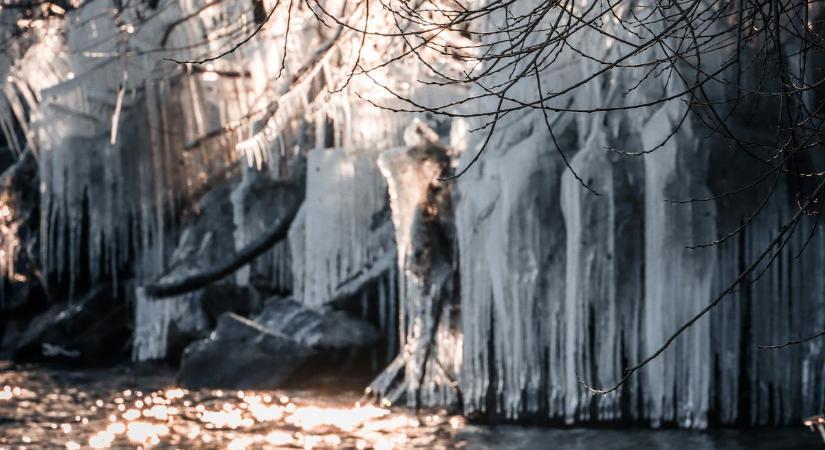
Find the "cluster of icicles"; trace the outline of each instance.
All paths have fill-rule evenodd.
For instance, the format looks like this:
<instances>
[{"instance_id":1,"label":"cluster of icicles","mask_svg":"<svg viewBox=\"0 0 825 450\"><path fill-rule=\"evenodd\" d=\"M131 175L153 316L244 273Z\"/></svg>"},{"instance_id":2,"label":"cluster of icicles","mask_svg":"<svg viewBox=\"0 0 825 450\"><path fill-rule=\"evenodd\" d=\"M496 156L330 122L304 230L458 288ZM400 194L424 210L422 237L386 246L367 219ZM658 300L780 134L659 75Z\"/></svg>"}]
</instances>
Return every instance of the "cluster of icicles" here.
<instances>
[{"instance_id":1,"label":"cluster of icicles","mask_svg":"<svg viewBox=\"0 0 825 450\"><path fill-rule=\"evenodd\" d=\"M702 147L689 121L670 139L665 139L685 107L674 102L639 111L585 115L556 114L549 120L576 173L600 195L589 193L562 163L541 112L527 111L503 118L478 164L457 181L454 191L456 262L437 270L457 271L451 315L424 303L429 288L408 270L412 219L436 173L404 157L402 131L414 116L378 111L349 93L359 88L359 79L337 94L311 98L319 82L334 79L325 56L287 90L282 84L296 74L279 77L284 26L277 22L233 54L207 65L182 66L160 59L153 49L163 48L167 57L186 58L206 34L215 38L202 52L211 56L227 48L226 23L249 12L229 2L203 9L203 1L167 1L137 28L122 24L140 20L127 12L116 18L102 12L113 6L100 0L47 23L15 60L5 61L0 126L18 123L39 157L41 182L41 258L46 273L75 280L84 259L94 280L113 277L127 266L143 281L161 276L179 235L178 213L242 158L271 177L283 176L283 161L299 152L306 157L306 198L287 241L271 252L273 276L309 307L322 307L346 281L391 260L392 266L362 300L379 308L381 325L399 356L388 370L401 373L401 384L378 383L379 394L430 404L461 404L466 414L484 412L509 419L530 417L571 421L626 419L701 428L712 422L782 423L819 410L825 399L825 350L819 341L780 352L758 352L753 347L808 334L825 321L825 277L800 274L794 266L820 268L825 260L825 240L815 238L796 260L810 230L799 231L784 254L749 288L739 290L615 394L594 398L580 382L610 386L625 368L649 354L738 274L742 263L761 251L793 208L777 196L739 238L707 249L685 249L729 230L739 219L713 203L673 204L664 200L707 197L708 149ZM554 102L581 107L643 101L680 88L655 78L623 95L637 80L619 70ZM549 90L592 73L597 63L570 55L540 76ZM483 133L467 133L475 125L454 119L451 146L464 154L453 165L466 165L484 141ZM286 67L300 68L308 48L325 48L310 26L292 28ZM279 135L297 117L314 125L314 148L291 148ZM247 217L236 207L234 240L238 249L252 239L267 217ZM180 313L172 301L138 316L140 323L166 324ZM575 45L607 53L624 51L617 42L605 47L601 35L578 34ZM137 358L161 357L166 329L156 329ZM607 147L652 148L667 140L665 146L641 159L604 151ZM510 94L524 99L534 94L534 80L524 80ZM389 206L393 226L374 224ZM422 344L426 329L435 333L434 349ZM399 74L400 81L414 83L422 74ZM413 93L425 100L434 95L423 88Z\"/></svg>"}]
</instances>

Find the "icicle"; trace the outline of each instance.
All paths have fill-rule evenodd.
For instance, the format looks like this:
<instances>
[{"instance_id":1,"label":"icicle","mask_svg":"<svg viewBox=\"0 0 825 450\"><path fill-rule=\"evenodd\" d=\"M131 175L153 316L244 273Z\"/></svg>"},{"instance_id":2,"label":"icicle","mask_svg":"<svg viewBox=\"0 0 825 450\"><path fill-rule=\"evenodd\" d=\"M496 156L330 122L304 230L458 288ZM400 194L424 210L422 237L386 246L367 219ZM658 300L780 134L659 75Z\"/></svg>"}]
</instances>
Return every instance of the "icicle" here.
<instances>
[{"instance_id":1,"label":"icicle","mask_svg":"<svg viewBox=\"0 0 825 450\"><path fill-rule=\"evenodd\" d=\"M302 302L309 306L318 307L335 298L336 288L364 268L370 267L393 243L382 227L375 227L372 221L386 206L385 199L386 183L379 172L373 155L365 151L335 149L311 150L307 158L307 190L304 208L305 245L304 254L301 258L303 269L297 276L303 276L302 281L296 281L303 285Z\"/></svg>"},{"instance_id":2,"label":"icicle","mask_svg":"<svg viewBox=\"0 0 825 450\"><path fill-rule=\"evenodd\" d=\"M180 297L158 301L146 296L143 288L137 288L135 294L135 326L133 348L133 359L137 361L144 361L164 358L167 354L167 344L168 332L172 323L174 323L178 332L185 333L195 333L207 328L207 320L200 305L200 300L189 294Z\"/></svg>"}]
</instances>

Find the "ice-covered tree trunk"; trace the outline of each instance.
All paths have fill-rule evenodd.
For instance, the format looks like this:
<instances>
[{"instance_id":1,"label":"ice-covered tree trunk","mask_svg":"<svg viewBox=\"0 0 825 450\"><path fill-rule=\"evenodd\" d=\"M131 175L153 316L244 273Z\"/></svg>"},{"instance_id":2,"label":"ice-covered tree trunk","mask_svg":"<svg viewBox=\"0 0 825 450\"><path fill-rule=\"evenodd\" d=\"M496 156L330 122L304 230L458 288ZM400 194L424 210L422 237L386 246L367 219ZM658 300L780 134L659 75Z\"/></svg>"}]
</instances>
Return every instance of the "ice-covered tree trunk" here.
<instances>
[{"instance_id":1,"label":"ice-covered tree trunk","mask_svg":"<svg viewBox=\"0 0 825 450\"><path fill-rule=\"evenodd\" d=\"M454 404L458 397L457 378L461 357L461 343L454 283L455 279L453 243L453 223L450 185L442 184L436 180L446 172L450 158L444 148L423 139L415 145L387 150L381 154L378 163L387 180L398 255L400 326L402 345L399 356L405 365L401 383L406 393L407 404L416 407ZM383 392L385 397L393 395Z\"/></svg>"}]
</instances>

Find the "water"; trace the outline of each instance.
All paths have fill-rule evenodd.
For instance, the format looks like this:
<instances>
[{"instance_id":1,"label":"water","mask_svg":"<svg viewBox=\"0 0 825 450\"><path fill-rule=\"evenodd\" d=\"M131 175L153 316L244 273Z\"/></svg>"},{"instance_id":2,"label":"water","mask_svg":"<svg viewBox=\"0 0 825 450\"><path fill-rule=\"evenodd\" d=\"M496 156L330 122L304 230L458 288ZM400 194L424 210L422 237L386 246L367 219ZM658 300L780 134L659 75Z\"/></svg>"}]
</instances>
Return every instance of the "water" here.
<instances>
[{"instance_id":1,"label":"water","mask_svg":"<svg viewBox=\"0 0 825 450\"><path fill-rule=\"evenodd\" d=\"M30 449L133 448L176 449L374 448L379 449L402 448L532 449L543 448L576 449L755 449L788 449L823 448L818 436L803 429L722 430L706 433L675 430L652 431L648 430L563 429L511 426L483 426L468 424L460 417L441 412L419 413L402 408L385 409L370 405L357 406L358 392L280 391L189 391L175 387L173 373L159 369L118 368L73 370L32 366L16 367L0 362L0 449Z\"/></svg>"}]
</instances>

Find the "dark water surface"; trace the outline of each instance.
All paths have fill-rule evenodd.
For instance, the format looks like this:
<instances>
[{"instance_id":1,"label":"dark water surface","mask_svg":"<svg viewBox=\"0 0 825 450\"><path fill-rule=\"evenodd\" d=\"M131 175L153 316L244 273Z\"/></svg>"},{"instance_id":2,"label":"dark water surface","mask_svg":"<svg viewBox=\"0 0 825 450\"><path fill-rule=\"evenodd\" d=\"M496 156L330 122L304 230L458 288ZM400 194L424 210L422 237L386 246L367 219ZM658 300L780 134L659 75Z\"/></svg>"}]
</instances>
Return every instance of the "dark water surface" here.
<instances>
[{"instance_id":1,"label":"dark water surface","mask_svg":"<svg viewBox=\"0 0 825 450\"><path fill-rule=\"evenodd\" d=\"M480 426L468 424L461 418L443 413L416 414L403 408L384 409L373 406L357 406L358 392L327 394L312 391L188 391L174 387L172 374L162 370L122 368L90 370L60 370L36 366L16 367L0 362L0 450L108 448L199 449L364 448L387 449L419 448L520 449L633 449L825 449L818 436L801 427L788 429L724 430L712 432L586 429L582 428L564 429L510 426Z\"/></svg>"}]
</instances>

